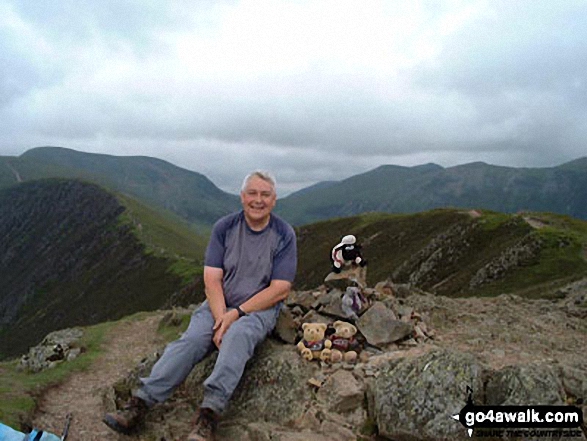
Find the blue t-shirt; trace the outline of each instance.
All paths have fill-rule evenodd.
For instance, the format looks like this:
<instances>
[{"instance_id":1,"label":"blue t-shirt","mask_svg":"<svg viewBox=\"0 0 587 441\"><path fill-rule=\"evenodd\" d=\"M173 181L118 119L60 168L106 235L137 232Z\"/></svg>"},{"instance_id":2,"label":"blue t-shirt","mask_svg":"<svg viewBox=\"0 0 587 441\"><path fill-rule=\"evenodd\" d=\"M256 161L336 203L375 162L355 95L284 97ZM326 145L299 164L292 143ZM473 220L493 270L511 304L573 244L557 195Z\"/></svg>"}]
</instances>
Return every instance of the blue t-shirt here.
<instances>
[{"instance_id":1,"label":"blue t-shirt","mask_svg":"<svg viewBox=\"0 0 587 441\"><path fill-rule=\"evenodd\" d=\"M226 303L228 307L238 306L262 290L269 286L271 280L282 280L293 282L295 276L297 264L297 248L295 232L291 226L277 215L271 214L269 223L262 231L253 231L246 222L244 212L240 211L223 217L214 225L205 256L204 265L223 269L223 286Z\"/></svg>"}]
</instances>

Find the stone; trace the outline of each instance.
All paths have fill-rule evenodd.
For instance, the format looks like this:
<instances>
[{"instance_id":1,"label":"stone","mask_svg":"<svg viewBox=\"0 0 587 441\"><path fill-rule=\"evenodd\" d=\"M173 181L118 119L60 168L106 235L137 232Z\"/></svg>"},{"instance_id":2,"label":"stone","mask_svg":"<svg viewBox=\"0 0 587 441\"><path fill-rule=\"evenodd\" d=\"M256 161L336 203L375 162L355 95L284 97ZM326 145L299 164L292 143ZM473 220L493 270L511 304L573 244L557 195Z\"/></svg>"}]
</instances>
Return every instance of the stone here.
<instances>
[{"instance_id":1,"label":"stone","mask_svg":"<svg viewBox=\"0 0 587 441\"><path fill-rule=\"evenodd\" d=\"M386 307L382 302L375 302L360 318L357 323L357 327L369 344L380 347L403 339L413 333L413 325L397 320L393 312Z\"/></svg>"},{"instance_id":2,"label":"stone","mask_svg":"<svg viewBox=\"0 0 587 441\"><path fill-rule=\"evenodd\" d=\"M326 298L326 302L322 302L322 304L319 310L321 314L327 315L335 318L336 319L347 319L347 314L343 311L342 294L339 290L333 290L334 294L330 295Z\"/></svg>"},{"instance_id":3,"label":"stone","mask_svg":"<svg viewBox=\"0 0 587 441\"><path fill-rule=\"evenodd\" d=\"M340 441L354 441L358 438L356 436L352 431L352 430L344 426L331 421L324 421L321 425L321 432L330 437L330 439Z\"/></svg>"},{"instance_id":4,"label":"stone","mask_svg":"<svg viewBox=\"0 0 587 441\"><path fill-rule=\"evenodd\" d=\"M283 341L290 344L295 344L298 338L298 328L294 316L292 312L289 308L282 308L278 317L278 319L274 330L274 334Z\"/></svg>"},{"instance_id":5,"label":"stone","mask_svg":"<svg viewBox=\"0 0 587 441\"><path fill-rule=\"evenodd\" d=\"M399 298L405 298L409 297L412 293L409 285L407 284L397 284L393 287L395 288L394 292L396 297Z\"/></svg>"},{"instance_id":6,"label":"stone","mask_svg":"<svg viewBox=\"0 0 587 441\"><path fill-rule=\"evenodd\" d=\"M587 367L578 364L575 366L565 366L567 365L558 366L557 370L567 397L569 396L587 401Z\"/></svg>"},{"instance_id":7,"label":"stone","mask_svg":"<svg viewBox=\"0 0 587 441\"><path fill-rule=\"evenodd\" d=\"M467 440L468 436L460 423L452 419L450 415L459 413L466 403L467 393L466 386L470 386L478 394L482 394L484 368L478 360L470 354L439 349L417 358L392 360L380 369L380 375L373 381L369 383L369 396L372 396L370 413L376 420L380 435L390 439L429 440L449 439L454 440Z\"/></svg>"},{"instance_id":8,"label":"stone","mask_svg":"<svg viewBox=\"0 0 587 441\"><path fill-rule=\"evenodd\" d=\"M310 309L316 300L316 298L311 291L291 291L288 297L285 302L286 305L291 307L296 306L301 306L306 312Z\"/></svg>"},{"instance_id":9,"label":"stone","mask_svg":"<svg viewBox=\"0 0 587 441\"><path fill-rule=\"evenodd\" d=\"M81 354L82 349L79 345L79 341L83 335L83 331L79 328L70 328L53 332L47 335L40 344L29 349L28 353L21 357L18 368L20 370L36 373L44 370L53 368L63 361L71 361Z\"/></svg>"},{"instance_id":10,"label":"stone","mask_svg":"<svg viewBox=\"0 0 587 441\"><path fill-rule=\"evenodd\" d=\"M329 409L338 412L348 412L353 410L362 406L363 402L364 392L362 385L357 380L351 372L346 370L337 370L325 381L322 387L318 392L318 399L327 405Z\"/></svg>"},{"instance_id":11,"label":"stone","mask_svg":"<svg viewBox=\"0 0 587 441\"><path fill-rule=\"evenodd\" d=\"M384 281L382 281L377 283L374 288L375 291L380 299L386 297L390 297L394 296L394 291L392 282L388 280Z\"/></svg>"},{"instance_id":12,"label":"stone","mask_svg":"<svg viewBox=\"0 0 587 441\"><path fill-rule=\"evenodd\" d=\"M531 364L525 365L508 366L492 374L486 385L486 404L491 405L554 405L563 404L566 398L561 380L559 379L556 371L552 366L544 364Z\"/></svg>"},{"instance_id":13,"label":"stone","mask_svg":"<svg viewBox=\"0 0 587 441\"><path fill-rule=\"evenodd\" d=\"M332 322L332 319L323 315L319 313L314 310L310 310L308 313L301 318L300 326L304 323L324 323L328 325Z\"/></svg>"}]
</instances>

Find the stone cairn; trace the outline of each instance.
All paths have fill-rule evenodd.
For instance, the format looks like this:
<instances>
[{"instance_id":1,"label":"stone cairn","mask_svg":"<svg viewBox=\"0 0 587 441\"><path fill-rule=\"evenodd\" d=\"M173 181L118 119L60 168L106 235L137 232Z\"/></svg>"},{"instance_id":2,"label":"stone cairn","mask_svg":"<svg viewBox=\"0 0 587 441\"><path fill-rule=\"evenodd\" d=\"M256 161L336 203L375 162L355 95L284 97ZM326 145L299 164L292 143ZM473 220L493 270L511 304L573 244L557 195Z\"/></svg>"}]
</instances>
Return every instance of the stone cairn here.
<instances>
[{"instance_id":1,"label":"stone cairn","mask_svg":"<svg viewBox=\"0 0 587 441\"><path fill-rule=\"evenodd\" d=\"M395 284L388 280L377 283L374 288L367 287L365 282L342 274L333 277L329 274L324 285L310 291L293 291L285 302L276 327L275 334L286 343L296 344L302 337L301 325L305 323L324 323L330 328L335 321L341 320L355 325L358 331L356 337L364 350L359 360L365 361L369 354L376 354L404 347L413 347L434 338L435 334L426 315L417 311L412 307L404 304L404 299L417 290L405 285ZM332 286L331 280L340 280L349 278L349 286L341 288Z\"/></svg>"}]
</instances>

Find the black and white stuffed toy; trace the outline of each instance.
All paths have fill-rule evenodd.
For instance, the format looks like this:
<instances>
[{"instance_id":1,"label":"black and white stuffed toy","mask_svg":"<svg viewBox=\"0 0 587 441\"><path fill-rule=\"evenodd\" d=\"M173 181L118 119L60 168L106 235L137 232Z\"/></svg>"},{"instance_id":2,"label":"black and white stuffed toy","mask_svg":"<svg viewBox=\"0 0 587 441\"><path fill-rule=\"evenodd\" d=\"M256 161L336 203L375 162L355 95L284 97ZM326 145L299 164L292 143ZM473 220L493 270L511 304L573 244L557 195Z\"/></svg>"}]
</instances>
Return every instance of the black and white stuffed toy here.
<instances>
[{"instance_id":1,"label":"black and white stuffed toy","mask_svg":"<svg viewBox=\"0 0 587 441\"><path fill-rule=\"evenodd\" d=\"M356 237L353 235L347 235L342 238L341 242L332 249L330 258L331 260L333 273L339 273L343 270L345 266L351 266L358 265L362 267L367 266L367 261L361 256L361 245L356 242Z\"/></svg>"}]
</instances>

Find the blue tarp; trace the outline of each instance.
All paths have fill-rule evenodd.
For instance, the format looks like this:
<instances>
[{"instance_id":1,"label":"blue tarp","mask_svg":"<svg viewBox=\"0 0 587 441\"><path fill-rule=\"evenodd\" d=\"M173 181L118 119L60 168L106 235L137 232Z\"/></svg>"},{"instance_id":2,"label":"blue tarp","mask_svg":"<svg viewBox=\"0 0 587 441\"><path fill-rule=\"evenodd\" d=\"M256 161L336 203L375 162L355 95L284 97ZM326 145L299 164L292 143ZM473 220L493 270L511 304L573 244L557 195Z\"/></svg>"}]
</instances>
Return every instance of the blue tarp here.
<instances>
[{"instance_id":1,"label":"blue tarp","mask_svg":"<svg viewBox=\"0 0 587 441\"><path fill-rule=\"evenodd\" d=\"M0 441L60 441L61 438L53 434L35 429L29 434L25 434L17 431L1 423L0 424Z\"/></svg>"}]
</instances>

